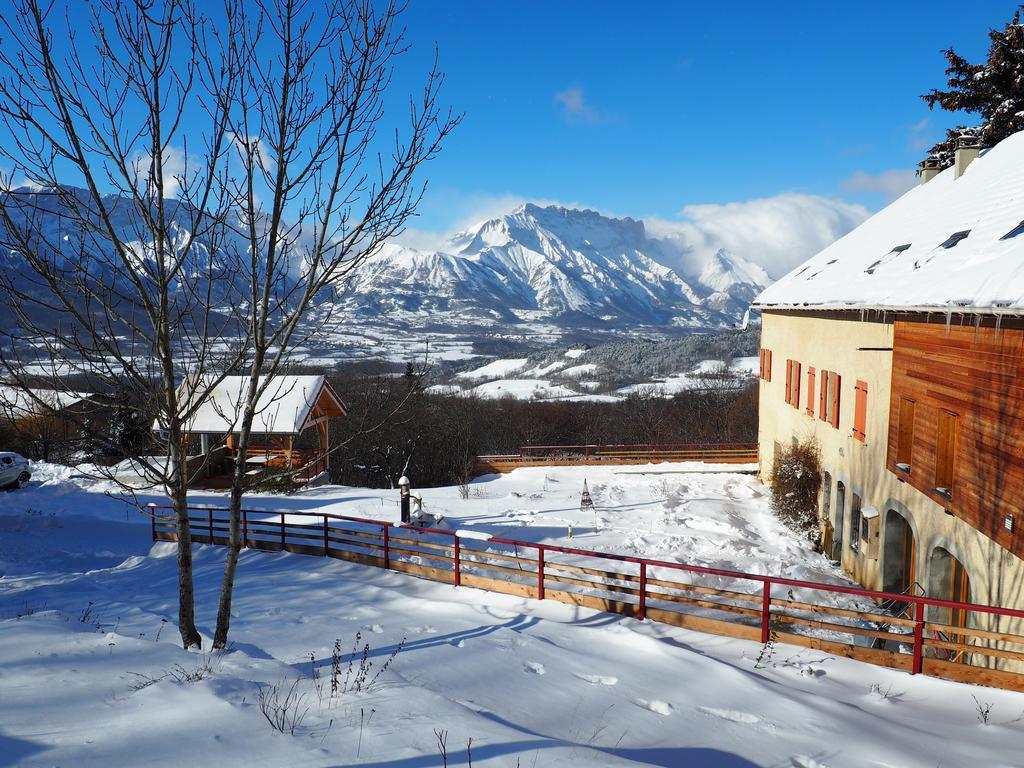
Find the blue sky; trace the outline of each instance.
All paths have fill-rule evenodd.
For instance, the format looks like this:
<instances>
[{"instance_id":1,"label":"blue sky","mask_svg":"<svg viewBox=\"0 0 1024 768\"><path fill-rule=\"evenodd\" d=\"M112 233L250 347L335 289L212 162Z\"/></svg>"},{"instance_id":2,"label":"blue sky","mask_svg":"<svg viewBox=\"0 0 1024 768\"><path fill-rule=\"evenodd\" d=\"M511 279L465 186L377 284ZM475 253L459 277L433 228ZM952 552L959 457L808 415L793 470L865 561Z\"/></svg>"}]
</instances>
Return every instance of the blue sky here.
<instances>
[{"instance_id":1,"label":"blue sky","mask_svg":"<svg viewBox=\"0 0 1024 768\"><path fill-rule=\"evenodd\" d=\"M436 41L447 77L446 100L467 116L442 156L429 167L430 192L413 227L430 233L447 232L476 217L491 215L520 199L582 204L615 214L673 219L688 205L739 202L791 193L839 198L875 210L912 182L912 169L956 117L928 110L919 95L944 83L942 50L951 45L971 60L984 58L990 28L1003 26L1013 14L1013 2L822 3L818 2L746 3L479 2L414 0L406 16L412 49L396 86L410 88Z\"/></svg>"}]
</instances>

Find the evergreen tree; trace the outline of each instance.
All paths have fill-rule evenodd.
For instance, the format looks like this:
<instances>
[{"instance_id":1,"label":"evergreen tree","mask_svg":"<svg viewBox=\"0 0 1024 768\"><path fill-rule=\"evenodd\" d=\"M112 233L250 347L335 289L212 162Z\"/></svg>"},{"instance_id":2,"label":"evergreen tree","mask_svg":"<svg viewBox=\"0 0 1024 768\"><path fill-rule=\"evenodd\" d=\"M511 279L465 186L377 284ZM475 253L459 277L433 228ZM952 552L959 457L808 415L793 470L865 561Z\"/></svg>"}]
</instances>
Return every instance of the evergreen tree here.
<instances>
[{"instance_id":1,"label":"evergreen tree","mask_svg":"<svg viewBox=\"0 0 1024 768\"><path fill-rule=\"evenodd\" d=\"M1011 134L1024 129L1024 27L1021 23L1022 4L1017 10L1011 22L1002 30L992 30L989 35L991 41L987 61L982 64L972 64L958 54L951 48L943 52L950 66L946 70L948 91L934 89L921 97L932 108L936 106L948 111L961 111L979 115L982 119L981 125L976 127L959 126L947 131L947 138L931 149L930 154L939 160L942 167L952 166L956 140L962 136L978 137L982 147L991 147Z\"/></svg>"}]
</instances>

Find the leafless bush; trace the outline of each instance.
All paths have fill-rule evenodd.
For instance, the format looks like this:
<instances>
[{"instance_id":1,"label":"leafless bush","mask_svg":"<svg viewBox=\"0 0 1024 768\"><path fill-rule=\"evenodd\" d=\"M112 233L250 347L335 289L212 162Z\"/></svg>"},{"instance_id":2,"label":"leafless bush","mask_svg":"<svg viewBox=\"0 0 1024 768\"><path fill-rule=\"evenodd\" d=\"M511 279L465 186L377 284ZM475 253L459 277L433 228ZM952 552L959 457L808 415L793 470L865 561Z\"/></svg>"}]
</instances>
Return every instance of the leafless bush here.
<instances>
[{"instance_id":1,"label":"leafless bush","mask_svg":"<svg viewBox=\"0 0 1024 768\"><path fill-rule=\"evenodd\" d=\"M374 664L370 659L371 649L370 643L365 643L360 651L359 644L362 638L361 633L357 631L343 676L342 671L343 657L340 638L335 640L332 648L330 682L329 694L331 699L338 698L350 692L358 693L369 692L402 650L406 641L404 637L373 674ZM315 656L311 652L310 657L311 675L314 689L322 702L326 688L315 665Z\"/></svg>"},{"instance_id":2,"label":"leafless bush","mask_svg":"<svg viewBox=\"0 0 1024 768\"><path fill-rule=\"evenodd\" d=\"M308 707L303 706L306 695L298 691L302 676L298 674L290 686L284 678L275 685L258 685L257 701L260 710L273 729L279 732L294 735L295 731L301 724L308 712Z\"/></svg>"},{"instance_id":3,"label":"leafless bush","mask_svg":"<svg viewBox=\"0 0 1024 768\"><path fill-rule=\"evenodd\" d=\"M803 537L811 541L817 541L819 530L817 516L817 499L822 481L822 472L820 450L814 439L807 439L776 451L770 483L773 508L780 519Z\"/></svg>"},{"instance_id":4,"label":"leafless bush","mask_svg":"<svg viewBox=\"0 0 1024 768\"><path fill-rule=\"evenodd\" d=\"M989 725L990 723L991 712L994 705L991 703L978 701L977 697L972 695L976 708L978 720L983 725Z\"/></svg>"},{"instance_id":5,"label":"leafless bush","mask_svg":"<svg viewBox=\"0 0 1024 768\"><path fill-rule=\"evenodd\" d=\"M448 764L448 759L446 743L448 734L447 730L435 728L433 730L437 743L437 747L442 759L442 765L446 768Z\"/></svg>"}]
</instances>

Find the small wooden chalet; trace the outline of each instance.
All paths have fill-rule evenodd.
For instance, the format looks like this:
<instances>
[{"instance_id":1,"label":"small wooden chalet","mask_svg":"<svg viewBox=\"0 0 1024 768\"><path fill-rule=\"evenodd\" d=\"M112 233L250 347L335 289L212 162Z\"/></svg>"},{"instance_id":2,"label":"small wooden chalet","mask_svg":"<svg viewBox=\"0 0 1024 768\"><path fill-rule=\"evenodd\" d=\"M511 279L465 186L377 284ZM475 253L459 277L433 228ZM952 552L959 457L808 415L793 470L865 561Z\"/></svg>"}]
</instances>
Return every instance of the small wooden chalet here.
<instances>
[{"instance_id":1,"label":"small wooden chalet","mask_svg":"<svg viewBox=\"0 0 1024 768\"><path fill-rule=\"evenodd\" d=\"M344 404L322 375L280 375L273 378L258 401L245 458L247 476L256 481L276 470L293 469L295 481L306 482L328 471L330 459L329 419L346 415ZM238 457L238 425L242 411L241 405L248 380L247 376L228 376L207 393L187 425L186 438L190 444L189 470L194 483L214 487L227 484ZM195 381L187 380L183 386L198 391Z\"/></svg>"}]
</instances>

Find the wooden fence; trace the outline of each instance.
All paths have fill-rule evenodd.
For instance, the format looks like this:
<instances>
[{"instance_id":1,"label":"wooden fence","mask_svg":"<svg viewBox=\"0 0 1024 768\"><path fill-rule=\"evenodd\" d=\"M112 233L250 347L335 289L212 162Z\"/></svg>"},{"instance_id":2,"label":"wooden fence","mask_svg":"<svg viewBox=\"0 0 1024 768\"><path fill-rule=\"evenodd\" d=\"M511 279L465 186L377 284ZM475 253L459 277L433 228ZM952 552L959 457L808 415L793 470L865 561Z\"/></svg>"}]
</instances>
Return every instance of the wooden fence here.
<instances>
[{"instance_id":1,"label":"wooden fence","mask_svg":"<svg viewBox=\"0 0 1024 768\"><path fill-rule=\"evenodd\" d=\"M245 510L240 523L243 547L329 557L388 569L439 582L525 597L551 600L715 634L755 641L786 643L910 672L1024 692L1024 676L1005 667L1024 668L1024 635L998 631L1001 617L1020 626L1024 611L781 578L492 537L475 532L423 529L381 521L328 514ZM226 509L191 508L187 527L193 543L228 544L228 517ZM153 541L177 541L175 519L168 506L151 508ZM941 623L942 616L966 616L963 627Z\"/></svg>"},{"instance_id":2,"label":"wooden fence","mask_svg":"<svg viewBox=\"0 0 1024 768\"><path fill-rule=\"evenodd\" d=\"M514 454L477 456L474 463L474 475L510 472L517 468L531 466L560 466L618 464L641 464L671 462L736 463L758 463L758 443L730 443L723 444L606 445L523 446Z\"/></svg>"}]
</instances>

